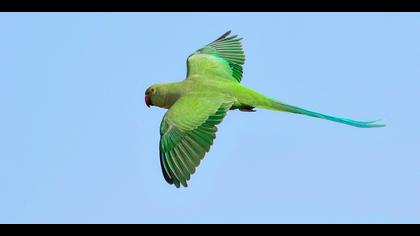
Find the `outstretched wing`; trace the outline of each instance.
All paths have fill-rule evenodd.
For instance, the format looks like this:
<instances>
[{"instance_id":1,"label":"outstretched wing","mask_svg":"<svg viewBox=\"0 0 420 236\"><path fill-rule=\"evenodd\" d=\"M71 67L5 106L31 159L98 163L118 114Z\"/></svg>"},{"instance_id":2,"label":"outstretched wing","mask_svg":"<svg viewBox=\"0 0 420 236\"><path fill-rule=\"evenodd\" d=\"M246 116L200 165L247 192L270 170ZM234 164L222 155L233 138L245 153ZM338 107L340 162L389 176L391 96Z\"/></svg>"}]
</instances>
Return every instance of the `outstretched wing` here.
<instances>
[{"instance_id":1,"label":"outstretched wing","mask_svg":"<svg viewBox=\"0 0 420 236\"><path fill-rule=\"evenodd\" d=\"M160 160L163 174L166 181L171 184L175 184L176 187L180 187L180 184L187 188L187 182L211 147L216 136L215 134L217 130L216 125L220 124L234 101L222 95L212 93L207 95L189 94L182 97L169 109L163 118L160 128Z\"/></svg>"},{"instance_id":2,"label":"outstretched wing","mask_svg":"<svg viewBox=\"0 0 420 236\"><path fill-rule=\"evenodd\" d=\"M214 75L214 77L220 77L237 82L241 82L243 71L242 67L245 62L245 56L242 48L241 41L242 38L237 38L237 35L229 36L232 31L228 31L213 42L201 48L188 57L187 62L187 80L192 75Z\"/></svg>"}]
</instances>

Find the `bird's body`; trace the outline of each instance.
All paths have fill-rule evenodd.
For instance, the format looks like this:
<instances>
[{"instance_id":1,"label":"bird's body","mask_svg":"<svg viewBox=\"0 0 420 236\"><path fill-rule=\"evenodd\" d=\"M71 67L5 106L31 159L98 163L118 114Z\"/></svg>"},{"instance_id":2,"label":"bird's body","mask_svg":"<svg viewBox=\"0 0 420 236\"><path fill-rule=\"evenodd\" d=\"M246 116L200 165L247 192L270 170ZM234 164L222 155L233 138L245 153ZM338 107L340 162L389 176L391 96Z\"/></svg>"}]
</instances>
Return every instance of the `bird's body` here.
<instances>
[{"instance_id":1,"label":"bird's body","mask_svg":"<svg viewBox=\"0 0 420 236\"><path fill-rule=\"evenodd\" d=\"M262 94L257 92L238 83L236 83L223 79L210 79L203 76L191 76L193 77L179 82L160 84L159 88L164 88L169 92L166 94L167 98L162 107L168 109L182 96L188 94L205 94L207 93L224 95L234 100L231 110L240 108L254 106L252 107L270 108L270 99Z\"/></svg>"},{"instance_id":2,"label":"bird's body","mask_svg":"<svg viewBox=\"0 0 420 236\"><path fill-rule=\"evenodd\" d=\"M153 85L146 90L145 102L148 106L152 105L167 109L169 109L162 121L160 129L161 138L159 147L162 171L167 182L171 184L187 186L187 182L198 166L215 139L216 127L223 119L229 110L239 109L241 111L255 111L254 108L259 108L305 115L329 120L363 128L380 127L385 126L374 121L359 121L323 114L287 104L273 99L240 84L242 77L242 69L245 59L240 41L236 36L227 37L231 31L229 31L210 44L198 50L187 58L187 74L186 79L179 82L169 83L161 83Z\"/></svg>"}]
</instances>

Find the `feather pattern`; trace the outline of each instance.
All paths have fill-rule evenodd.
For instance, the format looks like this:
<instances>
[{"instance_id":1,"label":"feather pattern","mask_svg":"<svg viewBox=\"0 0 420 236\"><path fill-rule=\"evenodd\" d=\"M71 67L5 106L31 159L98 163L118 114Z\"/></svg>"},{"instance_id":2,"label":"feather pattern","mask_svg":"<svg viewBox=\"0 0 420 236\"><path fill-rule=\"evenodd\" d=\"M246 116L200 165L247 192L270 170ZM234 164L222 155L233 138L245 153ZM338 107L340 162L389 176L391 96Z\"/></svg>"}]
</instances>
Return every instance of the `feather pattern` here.
<instances>
[{"instance_id":1,"label":"feather pattern","mask_svg":"<svg viewBox=\"0 0 420 236\"><path fill-rule=\"evenodd\" d=\"M222 59L227 66L223 69L237 82L241 82L243 74L243 66L245 62L245 55L241 43L242 38L238 38L238 35L229 36L232 31L228 31L217 39L209 44L201 48L191 55L187 60L188 64L188 70L187 68L188 75L191 70L190 66L191 67L198 67L203 63L194 63L195 58L196 60L202 59L194 56L202 54L213 56L204 59L216 61ZM197 72L197 68L193 68L193 72Z\"/></svg>"},{"instance_id":2,"label":"feather pattern","mask_svg":"<svg viewBox=\"0 0 420 236\"><path fill-rule=\"evenodd\" d=\"M161 165L163 174L165 179L168 183L173 184L177 187L183 186L187 188L187 182L194 173L205 155L210 149L216 136L215 134L217 130L216 125L220 124L232 105L232 101L221 99L215 99L214 102L209 102L208 96L188 95L181 98L177 102L167 113L161 123L160 158ZM185 117L178 116L176 110L183 109ZM192 114L194 111L198 113L205 112L205 116ZM195 103L195 107L202 107L197 110L192 103ZM185 112L186 108L190 112Z\"/></svg>"}]
</instances>

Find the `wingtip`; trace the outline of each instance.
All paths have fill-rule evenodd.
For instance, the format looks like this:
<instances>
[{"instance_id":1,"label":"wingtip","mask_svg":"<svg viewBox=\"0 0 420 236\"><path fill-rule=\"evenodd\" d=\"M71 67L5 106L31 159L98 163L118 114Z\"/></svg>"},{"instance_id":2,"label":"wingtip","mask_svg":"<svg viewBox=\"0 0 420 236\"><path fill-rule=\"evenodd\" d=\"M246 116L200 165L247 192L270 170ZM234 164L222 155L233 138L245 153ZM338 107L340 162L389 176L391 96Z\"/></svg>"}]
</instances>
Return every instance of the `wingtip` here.
<instances>
[{"instance_id":1,"label":"wingtip","mask_svg":"<svg viewBox=\"0 0 420 236\"><path fill-rule=\"evenodd\" d=\"M231 32L231 30L229 30L226 32L217 39L214 41L216 41L226 38Z\"/></svg>"}]
</instances>

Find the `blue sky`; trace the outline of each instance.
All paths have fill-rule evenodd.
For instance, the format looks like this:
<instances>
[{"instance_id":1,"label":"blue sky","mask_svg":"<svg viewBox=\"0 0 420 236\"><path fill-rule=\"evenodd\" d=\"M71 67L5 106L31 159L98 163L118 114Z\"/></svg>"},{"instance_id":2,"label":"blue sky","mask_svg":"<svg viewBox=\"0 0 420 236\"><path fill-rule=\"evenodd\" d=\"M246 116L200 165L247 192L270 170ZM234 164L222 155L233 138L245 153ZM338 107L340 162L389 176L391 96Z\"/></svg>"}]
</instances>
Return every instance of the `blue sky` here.
<instances>
[{"instance_id":1,"label":"blue sky","mask_svg":"<svg viewBox=\"0 0 420 236\"><path fill-rule=\"evenodd\" d=\"M420 15L415 13L128 13L1 13L0 21L0 223L411 223L420 223L420 132L418 119L420 115ZM254 113L230 112L221 125L214 145L185 189L177 189L163 181L158 156L159 126L165 110L154 107L149 110L144 103L144 91L149 85L158 82L183 80L186 73L185 58L195 50L212 41L229 29L243 37L243 44L247 59L244 69L243 84L281 101L324 113L362 120L381 119L388 127L379 129L362 129L304 116L261 110Z\"/></svg>"}]
</instances>

